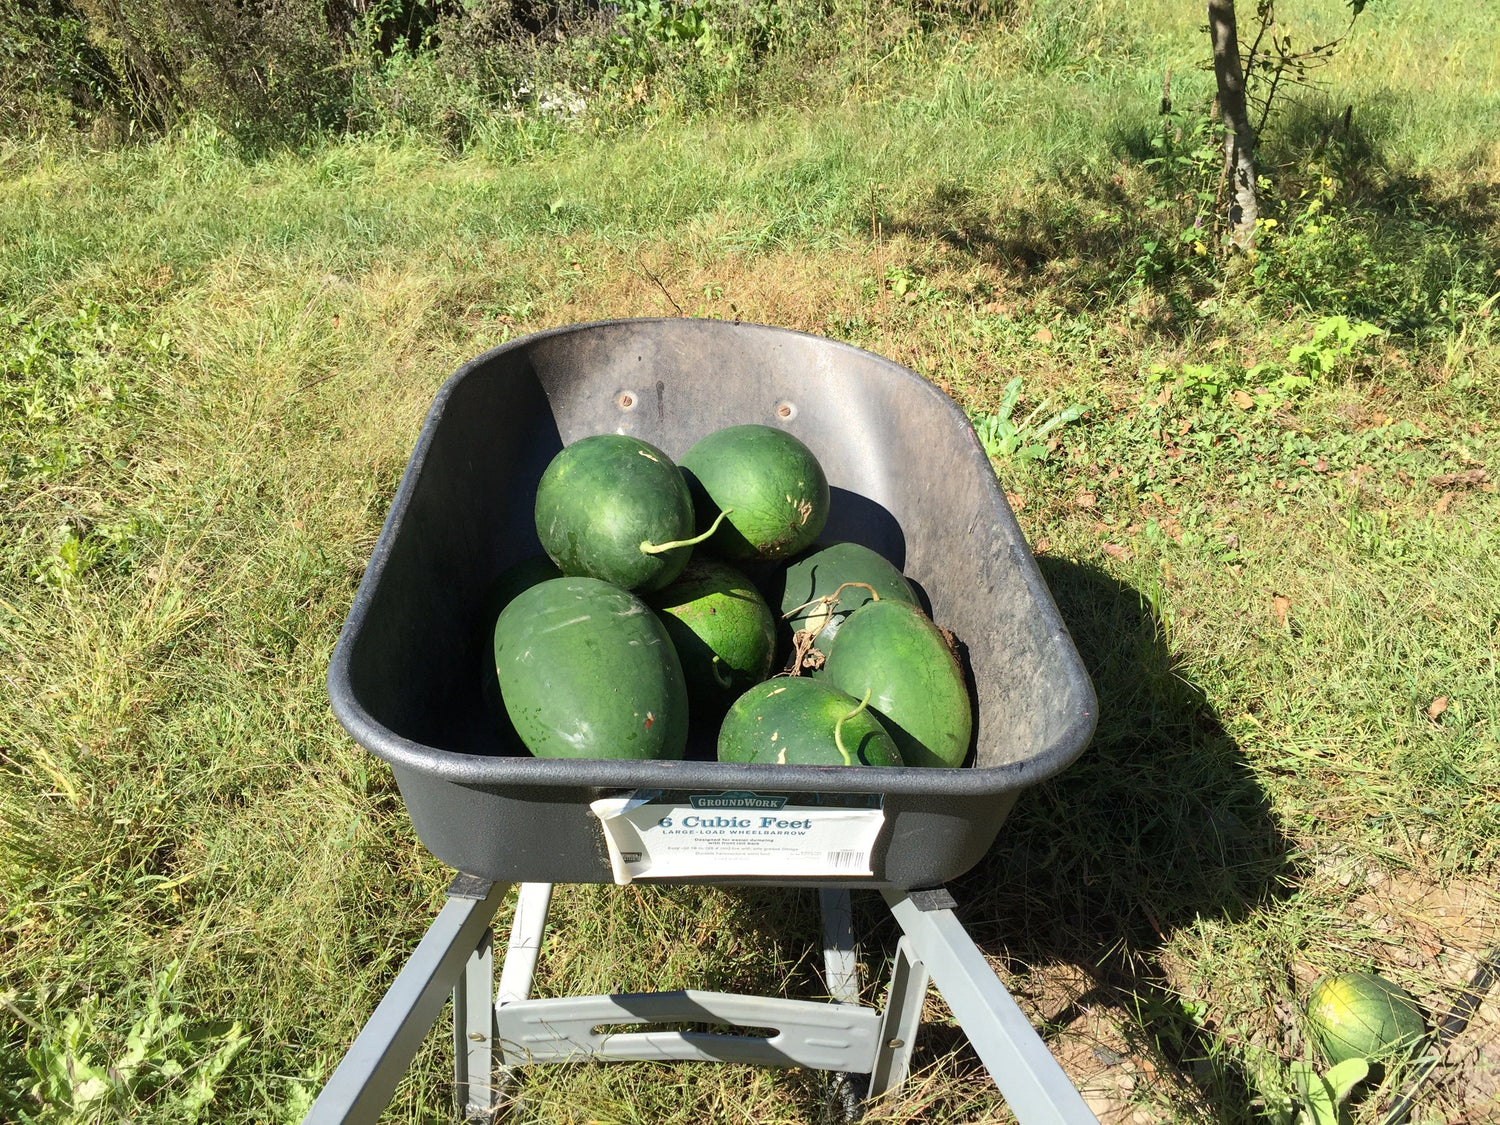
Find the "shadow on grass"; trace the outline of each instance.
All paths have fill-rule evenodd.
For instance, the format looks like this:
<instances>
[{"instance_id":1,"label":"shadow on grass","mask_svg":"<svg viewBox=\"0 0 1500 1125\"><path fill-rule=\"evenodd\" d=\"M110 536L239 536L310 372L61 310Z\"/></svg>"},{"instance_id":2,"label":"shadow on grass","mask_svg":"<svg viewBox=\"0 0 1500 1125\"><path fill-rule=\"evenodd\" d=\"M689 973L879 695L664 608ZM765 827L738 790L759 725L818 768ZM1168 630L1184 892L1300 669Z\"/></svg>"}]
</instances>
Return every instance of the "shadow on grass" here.
<instances>
[{"instance_id":1,"label":"shadow on grass","mask_svg":"<svg viewBox=\"0 0 1500 1125\"><path fill-rule=\"evenodd\" d=\"M965 183L942 182L925 198L884 221L889 232L948 245L966 257L999 270L1019 294L1047 293L1050 301L1075 313L1126 304L1141 329L1163 337L1183 339L1199 320L1194 308L1234 276L1269 308L1357 316L1404 334L1444 326L1494 290L1500 217L1500 187L1481 176L1441 178L1418 170L1399 150L1400 102L1374 95L1352 107L1323 97L1285 104L1278 110L1258 151L1262 214L1281 225L1260 243L1263 260L1252 278L1216 251L1223 194L1217 149L1204 116L1193 111L1162 117L1143 106L1139 115L1123 115L1104 128L1100 145L1117 163L1060 169L1026 196L997 211ZM1316 222L1299 225L1297 219L1316 203Z\"/></svg>"},{"instance_id":2,"label":"shadow on grass","mask_svg":"<svg viewBox=\"0 0 1500 1125\"><path fill-rule=\"evenodd\" d=\"M1051 183L1039 185L1022 201L1009 202L1002 212L992 212L965 184L942 184L906 213L886 219L885 229L923 243L944 243L970 261L997 269L1014 295L1026 298L1045 296L1050 309L1062 308L1072 314L1101 313L1126 303L1142 332L1177 341L1188 335L1195 322L1194 305L1215 291L1215 276L1207 260L1181 251L1178 234L1194 217L1180 208L1147 208L1146 193L1124 175L1092 169L1057 170Z\"/></svg>"},{"instance_id":3,"label":"shadow on grass","mask_svg":"<svg viewBox=\"0 0 1500 1125\"><path fill-rule=\"evenodd\" d=\"M1095 1004L1117 1010L1132 1049L1175 1068L1201 1096L1195 1112L1223 1122L1250 1119L1255 1088L1170 988L1161 956L1174 932L1205 916L1236 920L1288 894L1300 874L1265 794L1202 692L1178 668L1147 598L1093 566L1043 558L1038 561L1099 694L1099 726L1092 744L1066 773L1024 794L988 857L951 887L968 932L988 954L1008 962L1020 973L1059 964L1074 966L1092 985L1059 1011L1047 1011L1048 1026L1061 1030ZM961 1046L955 1029L924 1028L924 1056Z\"/></svg>"},{"instance_id":4,"label":"shadow on grass","mask_svg":"<svg viewBox=\"0 0 1500 1125\"><path fill-rule=\"evenodd\" d=\"M1059 172L1056 186L1064 192L1040 190L1025 203L1008 207L1002 216L989 212L965 183L940 182L927 197L903 214L883 218L883 228L890 233L943 242L973 259L1005 270L1022 282L1043 280L1051 263L1064 258L1077 258L1090 275L1078 285L1119 272L1123 255L1134 257L1141 201L1132 197L1119 178L1098 174ZM1078 204L1081 197L1096 205L1092 214L1084 214Z\"/></svg>"}]
</instances>

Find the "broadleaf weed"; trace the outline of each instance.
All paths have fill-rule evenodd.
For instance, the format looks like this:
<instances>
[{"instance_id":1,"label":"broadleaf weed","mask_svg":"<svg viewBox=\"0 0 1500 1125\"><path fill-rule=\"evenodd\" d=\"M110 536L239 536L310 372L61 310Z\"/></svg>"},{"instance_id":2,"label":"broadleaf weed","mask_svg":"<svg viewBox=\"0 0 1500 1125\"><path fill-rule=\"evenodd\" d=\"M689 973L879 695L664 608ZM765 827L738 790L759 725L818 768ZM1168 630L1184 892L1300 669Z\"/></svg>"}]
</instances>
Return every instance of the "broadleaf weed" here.
<instances>
[{"instance_id":1,"label":"broadleaf weed","mask_svg":"<svg viewBox=\"0 0 1500 1125\"><path fill-rule=\"evenodd\" d=\"M122 1041L111 1033L108 1007L94 998L86 999L57 1025L49 1027L45 1011L36 1019L23 1015L11 997L4 998L5 1005L30 1026L37 1039L25 1052L25 1061L35 1080L24 1097L14 1098L9 1108L21 1125L80 1125L113 1119L130 1120L132 1110L149 1105L165 1119L196 1123L215 1096L226 1070L250 1042L241 1025L190 1027L173 990L179 965L175 962L154 977L142 1009L135 1013Z\"/></svg>"},{"instance_id":2,"label":"broadleaf weed","mask_svg":"<svg viewBox=\"0 0 1500 1125\"><path fill-rule=\"evenodd\" d=\"M1022 381L1019 377L1008 382L1000 408L990 413L970 412L970 418L982 446L991 460L1043 460L1049 453L1045 440L1054 430L1078 420L1085 413L1086 407L1076 404L1057 413L1038 425L1033 425L1051 404L1045 400L1024 419L1017 421L1013 415L1020 398Z\"/></svg>"},{"instance_id":3,"label":"broadleaf weed","mask_svg":"<svg viewBox=\"0 0 1500 1125\"><path fill-rule=\"evenodd\" d=\"M1321 317L1315 324L1310 342L1293 347L1287 354L1287 363L1301 371L1308 380L1319 380L1341 368L1358 354L1364 341L1384 335L1383 331L1375 325L1362 321L1352 323L1343 315Z\"/></svg>"},{"instance_id":4,"label":"broadleaf weed","mask_svg":"<svg viewBox=\"0 0 1500 1125\"><path fill-rule=\"evenodd\" d=\"M1313 326L1310 342L1291 346L1282 362L1262 362L1245 366L1230 364L1183 363L1176 367L1156 363L1146 370L1147 396L1159 407L1174 398L1211 408L1227 404L1244 411L1275 409L1301 397L1307 390L1326 383L1331 375L1349 367L1365 350L1365 343L1385 334L1379 327L1362 321L1352 322L1342 314L1320 318Z\"/></svg>"}]
</instances>

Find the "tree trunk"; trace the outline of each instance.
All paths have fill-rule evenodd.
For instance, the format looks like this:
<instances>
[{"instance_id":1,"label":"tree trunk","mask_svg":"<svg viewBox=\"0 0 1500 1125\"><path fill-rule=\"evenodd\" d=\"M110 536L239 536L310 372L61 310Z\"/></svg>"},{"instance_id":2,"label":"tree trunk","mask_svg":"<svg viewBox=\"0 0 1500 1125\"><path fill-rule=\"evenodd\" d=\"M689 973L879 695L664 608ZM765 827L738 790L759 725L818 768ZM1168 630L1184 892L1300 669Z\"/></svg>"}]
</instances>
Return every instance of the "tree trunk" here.
<instances>
[{"instance_id":1,"label":"tree trunk","mask_svg":"<svg viewBox=\"0 0 1500 1125\"><path fill-rule=\"evenodd\" d=\"M1249 120L1244 81L1237 38L1236 20L1233 0L1206 0L1219 104L1225 130L1225 170L1231 185L1231 199L1228 217L1232 242L1239 250L1253 249L1258 209L1254 163L1254 133Z\"/></svg>"}]
</instances>

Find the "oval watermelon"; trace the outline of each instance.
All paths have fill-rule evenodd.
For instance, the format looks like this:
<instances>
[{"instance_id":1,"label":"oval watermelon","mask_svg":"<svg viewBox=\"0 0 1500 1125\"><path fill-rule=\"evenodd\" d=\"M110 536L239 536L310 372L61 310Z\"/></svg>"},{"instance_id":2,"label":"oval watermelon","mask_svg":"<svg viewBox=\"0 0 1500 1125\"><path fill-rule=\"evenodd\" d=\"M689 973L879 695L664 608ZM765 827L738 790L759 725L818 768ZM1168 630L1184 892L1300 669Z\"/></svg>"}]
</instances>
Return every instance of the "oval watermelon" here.
<instances>
[{"instance_id":1,"label":"oval watermelon","mask_svg":"<svg viewBox=\"0 0 1500 1125\"><path fill-rule=\"evenodd\" d=\"M718 756L721 761L760 764L898 766L904 763L895 742L867 706L822 682L796 677L779 677L754 686L732 704L719 731Z\"/></svg>"},{"instance_id":2,"label":"oval watermelon","mask_svg":"<svg viewBox=\"0 0 1500 1125\"><path fill-rule=\"evenodd\" d=\"M499 575L486 592L482 619L483 637L479 639L482 692L485 708L493 727L508 737L513 735L506 714L497 679L492 648L493 635L499 615L514 597L525 590L544 581L561 577L561 573L553 562L544 555L534 555L514 564Z\"/></svg>"},{"instance_id":3,"label":"oval watermelon","mask_svg":"<svg viewBox=\"0 0 1500 1125\"><path fill-rule=\"evenodd\" d=\"M912 586L894 565L878 553L857 543L839 542L818 547L789 565L778 583L782 616L793 632L806 631L815 633L814 646L826 655L839 628L851 613L876 598L919 605ZM836 602L821 601L838 593Z\"/></svg>"},{"instance_id":4,"label":"oval watermelon","mask_svg":"<svg viewBox=\"0 0 1500 1125\"><path fill-rule=\"evenodd\" d=\"M673 581L687 563L692 547L680 542L692 535L693 507L687 485L677 467L663 451L648 443L626 435L604 434L584 438L566 447L550 462L538 485L535 507L536 529L543 549L565 575L593 577L632 590L655 590ZM663 550L665 544L681 544Z\"/></svg>"},{"instance_id":5,"label":"oval watermelon","mask_svg":"<svg viewBox=\"0 0 1500 1125\"><path fill-rule=\"evenodd\" d=\"M775 643L775 621L765 600L745 575L725 563L695 556L674 583L644 599L660 616L681 660L695 714L706 712L720 716L741 693L770 675Z\"/></svg>"},{"instance_id":6,"label":"oval watermelon","mask_svg":"<svg viewBox=\"0 0 1500 1125\"><path fill-rule=\"evenodd\" d=\"M870 692L870 705L881 717L909 766L959 767L967 755L972 729L971 701L960 666L939 629L916 607L900 601L872 601L848 616L830 649L823 678L844 692L862 698Z\"/></svg>"},{"instance_id":7,"label":"oval watermelon","mask_svg":"<svg viewBox=\"0 0 1500 1125\"><path fill-rule=\"evenodd\" d=\"M662 624L641 599L620 588L589 577L565 577L540 583L515 596L500 615L493 635L496 673L507 714L525 746L539 758L681 759L685 748L688 725L688 698L679 660Z\"/></svg>"},{"instance_id":8,"label":"oval watermelon","mask_svg":"<svg viewBox=\"0 0 1500 1125\"><path fill-rule=\"evenodd\" d=\"M1337 1064L1356 1057L1375 1062L1387 1060L1412 1049L1426 1034L1426 1025L1414 999L1402 988L1374 973L1348 972L1321 978L1314 986L1308 1000L1307 1019L1310 1033L1330 1063Z\"/></svg>"},{"instance_id":9,"label":"oval watermelon","mask_svg":"<svg viewBox=\"0 0 1500 1125\"><path fill-rule=\"evenodd\" d=\"M707 542L711 549L723 557L736 560L789 558L813 542L826 524L830 507L830 491L823 469L807 446L789 433L765 425L749 424L720 429L696 442L682 457L680 467L691 489L700 533L708 529L710 520L723 511L727 519Z\"/></svg>"}]
</instances>

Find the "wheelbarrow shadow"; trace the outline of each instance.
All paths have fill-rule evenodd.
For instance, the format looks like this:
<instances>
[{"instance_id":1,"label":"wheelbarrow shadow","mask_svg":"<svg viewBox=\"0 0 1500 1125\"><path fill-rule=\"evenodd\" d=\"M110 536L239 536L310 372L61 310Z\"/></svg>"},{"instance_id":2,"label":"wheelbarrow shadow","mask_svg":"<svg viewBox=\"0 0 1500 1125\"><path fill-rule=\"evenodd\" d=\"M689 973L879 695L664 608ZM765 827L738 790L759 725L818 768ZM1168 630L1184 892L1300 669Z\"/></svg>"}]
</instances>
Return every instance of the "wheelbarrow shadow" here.
<instances>
[{"instance_id":1,"label":"wheelbarrow shadow","mask_svg":"<svg viewBox=\"0 0 1500 1125\"><path fill-rule=\"evenodd\" d=\"M1249 1120L1257 1091L1172 987L1162 958L1172 933L1204 916L1233 921L1288 895L1300 876L1290 843L1278 825L1267 796L1209 702L1171 649L1168 633L1145 595L1094 566L1041 557L1038 562L1099 694L1099 723L1093 742L1078 761L1060 776L1024 794L986 859L951 886L967 930L986 953L1008 967L1014 982L1041 982L1029 1000L1047 1022L1043 1032L1062 1031L1092 1008L1105 1005L1116 1017L1125 1046L1091 1052L1104 1066L1134 1055L1178 1072L1180 1088L1198 1093L1196 1115L1215 1121ZM963 1049L961 1032L927 1025L925 1056ZM1046 985L1060 975L1085 983L1070 992Z\"/></svg>"}]
</instances>

